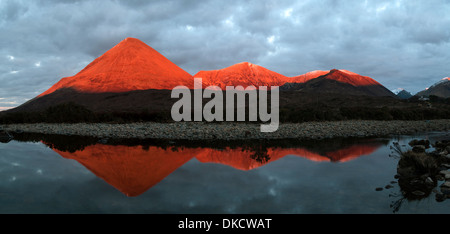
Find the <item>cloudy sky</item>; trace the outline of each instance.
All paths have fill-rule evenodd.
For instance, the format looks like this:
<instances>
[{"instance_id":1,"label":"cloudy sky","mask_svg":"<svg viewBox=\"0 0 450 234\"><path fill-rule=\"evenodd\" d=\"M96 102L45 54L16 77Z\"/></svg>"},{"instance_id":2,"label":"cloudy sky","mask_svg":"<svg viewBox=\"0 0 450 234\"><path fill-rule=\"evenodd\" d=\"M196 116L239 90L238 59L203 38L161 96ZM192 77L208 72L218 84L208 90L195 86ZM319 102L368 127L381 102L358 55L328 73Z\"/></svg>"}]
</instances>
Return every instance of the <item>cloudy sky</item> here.
<instances>
[{"instance_id":1,"label":"cloudy sky","mask_svg":"<svg viewBox=\"0 0 450 234\"><path fill-rule=\"evenodd\" d=\"M266 1L258 0L243 1L163 0L159 1L119 0L0 0L0 109L17 106L43 92L64 77L74 75L93 60L127 37L138 38L155 49L192 75L201 70L219 69L244 61L260 65L287 76L295 76L314 70L345 69L374 78L389 89L403 88L415 93L450 75L450 0L397 0L391 1L373 0L342 0Z\"/></svg>"}]
</instances>

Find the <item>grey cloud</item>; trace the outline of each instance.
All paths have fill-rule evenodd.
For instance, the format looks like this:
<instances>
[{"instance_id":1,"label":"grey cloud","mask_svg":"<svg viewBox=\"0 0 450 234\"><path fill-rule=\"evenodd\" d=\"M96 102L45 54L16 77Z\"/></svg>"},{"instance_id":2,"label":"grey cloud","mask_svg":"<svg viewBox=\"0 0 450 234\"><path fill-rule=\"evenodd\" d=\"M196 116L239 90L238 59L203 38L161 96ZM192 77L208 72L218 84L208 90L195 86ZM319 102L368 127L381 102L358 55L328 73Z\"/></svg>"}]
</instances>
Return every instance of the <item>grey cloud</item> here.
<instances>
[{"instance_id":1,"label":"grey cloud","mask_svg":"<svg viewBox=\"0 0 450 234\"><path fill-rule=\"evenodd\" d=\"M450 1L434 0L425 2L417 1L339 1L335 0L307 1L162 1L125 1L113 0L67 1L58 0L20 1L2 0L0 4L0 72L0 98L20 97L24 100L32 98L38 93L47 89L63 77L73 75L90 62L127 37L137 37L193 75L200 70L218 69L245 61L255 63L285 75L294 76L313 70L346 69L372 77L390 89L401 87L415 93L448 75L450 43L449 17ZM13 56L18 59L10 62L7 56ZM40 61L41 67L33 66ZM273 36L272 44L267 39Z\"/></svg>"},{"instance_id":2,"label":"grey cloud","mask_svg":"<svg viewBox=\"0 0 450 234\"><path fill-rule=\"evenodd\" d=\"M24 14L28 9L27 7L21 4L16 1L6 1L2 3L0 3L1 11L0 17L7 21L13 20L17 19L20 15Z\"/></svg>"}]
</instances>

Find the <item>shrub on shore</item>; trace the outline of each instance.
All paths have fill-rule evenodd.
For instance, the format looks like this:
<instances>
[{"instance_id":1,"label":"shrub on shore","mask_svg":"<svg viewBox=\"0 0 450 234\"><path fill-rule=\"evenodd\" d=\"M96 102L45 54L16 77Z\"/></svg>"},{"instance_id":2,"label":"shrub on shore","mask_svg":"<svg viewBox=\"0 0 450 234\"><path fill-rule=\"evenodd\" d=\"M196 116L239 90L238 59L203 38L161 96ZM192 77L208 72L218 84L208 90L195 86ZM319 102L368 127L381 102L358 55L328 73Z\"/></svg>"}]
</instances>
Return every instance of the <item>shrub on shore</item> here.
<instances>
[{"instance_id":1,"label":"shrub on shore","mask_svg":"<svg viewBox=\"0 0 450 234\"><path fill-rule=\"evenodd\" d=\"M419 120L442 119L450 119L450 108L436 108L420 107L414 108L410 107L406 108L390 107L386 106L382 107L358 106L349 107L337 106L333 107L320 105L315 106L298 107L294 106L280 106L280 121L287 123L297 123L313 121L329 121L352 120ZM147 109L141 110L117 112L96 112L76 103L70 102L47 108L47 109L41 112L12 112L0 113L0 124L25 123L69 123L84 122L88 123L101 122L127 123L132 122L150 121L157 122L172 122L170 111L152 111Z\"/></svg>"},{"instance_id":2,"label":"shrub on shore","mask_svg":"<svg viewBox=\"0 0 450 234\"><path fill-rule=\"evenodd\" d=\"M169 121L170 114L149 112L148 110L143 110L139 112L122 112L100 113L96 113L81 105L71 102L69 102L47 108L44 112L13 112L4 114L0 116L0 124L29 123L93 123L106 122L121 123L134 122L147 121L164 122Z\"/></svg>"}]
</instances>

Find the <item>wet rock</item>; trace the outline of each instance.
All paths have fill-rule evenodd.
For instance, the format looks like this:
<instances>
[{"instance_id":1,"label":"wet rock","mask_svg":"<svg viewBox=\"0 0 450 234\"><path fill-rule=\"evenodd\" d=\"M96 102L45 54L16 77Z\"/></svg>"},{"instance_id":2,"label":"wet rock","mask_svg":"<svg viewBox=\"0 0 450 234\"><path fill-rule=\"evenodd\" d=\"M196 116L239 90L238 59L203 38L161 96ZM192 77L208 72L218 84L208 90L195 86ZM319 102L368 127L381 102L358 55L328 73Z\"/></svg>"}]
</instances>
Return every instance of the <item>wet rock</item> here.
<instances>
[{"instance_id":1,"label":"wet rock","mask_svg":"<svg viewBox=\"0 0 450 234\"><path fill-rule=\"evenodd\" d=\"M446 187L441 187L441 193L442 193L447 196L450 195L450 188Z\"/></svg>"},{"instance_id":2,"label":"wet rock","mask_svg":"<svg viewBox=\"0 0 450 234\"><path fill-rule=\"evenodd\" d=\"M418 196L423 196L426 194L422 191L418 190L414 191L413 190L412 194Z\"/></svg>"},{"instance_id":3,"label":"wet rock","mask_svg":"<svg viewBox=\"0 0 450 234\"><path fill-rule=\"evenodd\" d=\"M450 171L448 170L443 170L439 172L441 173L439 174L442 174L444 176L448 174L450 174Z\"/></svg>"},{"instance_id":4,"label":"wet rock","mask_svg":"<svg viewBox=\"0 0 450 234\"><path fill-rule=\"evenodd\" d=\"M395 187L391 185L387 185L386 184L385 189L390 189Z\"/></svg>"},{"instance_id":5,"label":"wet rock","mask_svg":"<svg viewBox=\"0 0 450 234\"><path fill-rule=\"evenodd\" d=\"M436 141L434 145L435 148L440 149L442 150L448 148L446 147L450 145L450 142L446 140L441 140L443 141Z\"/></svg>"},{"instance_id":6,"label":"wet rock","mask_svg":"<svg viewBox=\"0 0 450 234\"><path fill-rule=\"evenodd\" d=\"M416 146L423 146L425 148L430 148L430 144L429 140L413 140L409 142L409 145L413 147Z\"/></svg>"},{"instance_id":7,"label":"wet rock","mask_svg":"<svg viewBox=\"0 0 450 234\"><path fill-rule=\"evenodd\" d=\"M427 177L425 180L425 184L429 186L434 186L434 182L432 178L431 177Z\"/></svg>"},{"instance_id":8,"label":"wet rock","mask_svg":"<svg viewBox=\"0 0 450 234\"><path fill-rule=\"evenodd\" d=\"M374 190L378 191L382 191L384 189L382 187L378 187Z\"/></svg>"},{"instance_id":9,"label":"wet rock","mask_svg":"<svg viewBox=\"0 0 450 234\"><path fill-rule=\"evenodd\" d=\"M450 181L447 181L445 182L441 185L441 188L450 188Z\"/></svg>"},{"instance_id":10,"label":"wet rock","mask_svg":"<svg viewBox=\"0 0 450 234\"><path fill-rule=\"evenodd\" d=\"M442 202L446 200L446 195L442 193L438 192L435 197L437 202Z\"/></svg>"}]
</instances>

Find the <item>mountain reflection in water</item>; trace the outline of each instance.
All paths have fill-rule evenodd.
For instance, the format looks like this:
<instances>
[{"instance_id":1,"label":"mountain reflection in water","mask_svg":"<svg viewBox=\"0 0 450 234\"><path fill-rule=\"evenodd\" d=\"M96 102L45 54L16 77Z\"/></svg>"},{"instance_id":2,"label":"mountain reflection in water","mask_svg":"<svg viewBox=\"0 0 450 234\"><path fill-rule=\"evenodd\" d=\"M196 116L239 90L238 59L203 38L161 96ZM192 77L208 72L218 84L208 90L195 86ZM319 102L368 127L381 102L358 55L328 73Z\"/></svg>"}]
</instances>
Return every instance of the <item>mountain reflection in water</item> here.
<instances>
[{"instance_id":1,"label":"mountain reflection in water","mask_svg":"<svg viewBox=\"0 0 450 234\"><path fill-rule=\"evenodd\" d=\"M136 140L136 142L113 140L99 143L98 139L83 137L69 137L27 134L15 138L24 141L40 141L66 159L74 159L93 173L124 194L131 197L138 196L150 189L183 165L194 158L202 163L214 163L226 165L236 169L246 171L253 170L289 155L301 157L318 162L347 162L361 156L368 155L387 143L381 140L370 139L366 140L355 140L343 139L331 141L324 141L292 142L288 141L270 142L263 141L249 142L210 142L194 143L162 141L143 142Z\"/></svg>"}]
</instances>

